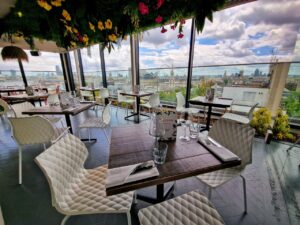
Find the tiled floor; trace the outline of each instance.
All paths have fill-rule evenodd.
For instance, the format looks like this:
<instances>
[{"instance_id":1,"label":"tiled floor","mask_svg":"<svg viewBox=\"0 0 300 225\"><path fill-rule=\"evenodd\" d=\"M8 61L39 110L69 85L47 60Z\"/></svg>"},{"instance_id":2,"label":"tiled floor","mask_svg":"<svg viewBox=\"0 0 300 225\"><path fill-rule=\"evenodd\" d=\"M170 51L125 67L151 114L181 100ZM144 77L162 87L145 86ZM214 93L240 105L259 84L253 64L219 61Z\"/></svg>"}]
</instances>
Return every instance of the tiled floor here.
<instances>
[{"instance_id":1,"label":"tiled floor","mask_svg":"<svg viewBox=\"0 0 300 225\"><path fill-rule=\"evenodd\" d=\"M300 179L298 166L299 156L295 148L288 159L280 181L277 175L284 162L275 167L273 162L284 161L286 156L284 150L288 146L274 143L268 146L260 139L256 139L254 144L252 165L248 166L245 172L247 183L248 207L248 214L243 214L243 206L242 183L240 178L235 179L212 192L212 201L228 225L250 225L257 224L262 225L299 224L299 202ZM33 160L43 150L42 146L28 146L23 152L23 185L18 185L18 157L17 146L11 138L9 124L0 118L0 203L6 225L59 225L64 215L59 214L51 205L51 198L49 188L44 176ZM118 225L127 224L126 216L121 214L101 214L97 215L72 216L66 225ZM90 153L86 163L86 168L92 168L106 163L108 159L108 144L101 132L96 130L91 134L97 137L98 141L87 145ZM177 181L174 195L176 196L198 188L206 194L208 190L194 177ZM114 107L111 112L112 118L112 126L119 126L133 123L124 120L125 111L119 110L118 117ZM139 224L137 217L137 210L150 204L140 201L132 209L132 217L133 225ZM95 111L89 110L75 117L72 121L75 125L87 116L95 116ZM155 191L153 187L138 191L151 193ZM285 194L288 189L291 194Z\"/></svg>"}]
</instances>

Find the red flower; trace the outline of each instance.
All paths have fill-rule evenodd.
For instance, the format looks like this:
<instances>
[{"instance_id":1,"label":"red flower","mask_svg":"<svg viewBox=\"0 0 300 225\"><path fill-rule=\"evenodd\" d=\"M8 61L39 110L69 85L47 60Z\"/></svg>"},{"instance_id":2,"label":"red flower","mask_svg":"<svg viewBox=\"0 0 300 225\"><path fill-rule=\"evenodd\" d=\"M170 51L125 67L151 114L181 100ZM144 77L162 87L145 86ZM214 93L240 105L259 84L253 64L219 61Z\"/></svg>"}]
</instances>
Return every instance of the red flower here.
<instances>
[{"instance_id":1,"label":"red flower","mask_svg":"<svg viewBox=\"0 0 300 225\"><path fill-rule=\"evenodd\" d=\"M161 7L161 6L164 2L164 0L157 0L157 9Z\"/></svg>"},{"instance_id":2,"label":"red flower","mask_svg":"<svg viewBox=\"0 0 300 225\"><path fill-rule=\"evenodd\" d=\"M185 24L186 20L185 22L185 19L180 19L180 23L183 24Z\"/></svg>"},{"instance_id":3,"label":"red flower","mask_svg":"<svg viewBox=\"0 0 300 225\"><path fill-rule=\"evenodd\" d=\"M161 23L163 20L163 18L159 15L158 15L155 20L156 23Z\"/></svg>"},{"instance_id":4,"label":"red flower","mask_svg":"<svg viewBox=\"0 0 300 225\"><path fill-rule=\"evenodd\" d=\"M184 34L182 33L180 33L177 35L178 39L182 39L184 36Z\"/></svg>"},{"instance_id":5,"label":"red flower","mask_svg":"<svg viewBox=\"0 0 300 225\"><path fill-rule=\"evenodd\" d=\"M171 29L174 30L175 30L175 25L171 25Z\"/></svg>"},{"instance_id":6,"label":"red flower","mask_svg":"<svg viewBox=\"0 0 300 225\"><path fill-rule=\"evenodd\" d=\"M138 8L139 12L143 15L145 15L149 13L149 9L147 5L145 3L141 2L139 2Z\"/></svg>"},{"instance_id":7,"label":"red flower","mask_svg":"<svg viewBox=\"0 0 300 225\"><path fill-rule=\"evenodd\" d=\"M163 25L161 32L162 33L163 33L167 32L167 28L166 30Z\"/></svg>"}]
</instances>

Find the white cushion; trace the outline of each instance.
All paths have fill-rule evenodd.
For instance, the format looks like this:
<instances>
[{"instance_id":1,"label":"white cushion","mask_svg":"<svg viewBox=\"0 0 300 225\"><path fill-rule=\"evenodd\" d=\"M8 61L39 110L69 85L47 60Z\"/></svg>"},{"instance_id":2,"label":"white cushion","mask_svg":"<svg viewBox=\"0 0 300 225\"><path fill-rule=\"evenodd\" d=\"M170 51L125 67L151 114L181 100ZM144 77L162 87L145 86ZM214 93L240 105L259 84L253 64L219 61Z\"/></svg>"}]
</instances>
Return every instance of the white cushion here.
<instances>
[{"instance_id":1,"label":"white cushion","mask_svg":"<svg viewBox=\"0 0 300 225\"><path fill-rule=\"evenodd\" d=\"M141 225L205 225L203 224L212 225L220 225L224 224L223 220L217 211L206 197L198 191L193 191L188 193L166 201L143 209L139 211L138 215Z\"/></svg>"}]
</instances>

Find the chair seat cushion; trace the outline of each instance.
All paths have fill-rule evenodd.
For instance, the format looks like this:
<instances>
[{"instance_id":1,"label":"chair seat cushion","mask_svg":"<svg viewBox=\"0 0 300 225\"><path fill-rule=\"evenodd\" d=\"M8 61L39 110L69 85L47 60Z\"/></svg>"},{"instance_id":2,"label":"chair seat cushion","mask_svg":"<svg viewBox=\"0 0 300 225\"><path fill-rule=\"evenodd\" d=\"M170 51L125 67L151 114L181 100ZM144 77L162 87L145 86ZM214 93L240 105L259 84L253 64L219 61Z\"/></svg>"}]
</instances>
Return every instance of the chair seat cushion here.
<instances>
[{"instance_id":1,"label":"chair seat cushion","mask_svg":"<svg viewBox=\"0 0 300 225\"><path fill-rule=\"evenodd\" d=\"M101 118L90 118L86 119L83 123L78 126L78 128L103 128L107 126L108 125L104 123Z\"/></svg>"},{"instance_id":2,"label":"chair seat cushion","mask_svg":"<svg viewBox=\"0 0 300 225\"><path fill-rule=\"evenodd\" d=\"M249 124L250 121L249 120L247 117L236 114L230 113L225 113L222 117L226 119L227 119L239 122L239 123L248 124Z\"/></svg>"},{"instance_id":3,"label":"chair seat cushion","mask_svg":"<svg viewBox=\"0 0 300 225\"><path fill-rule=\"evenodd\" d=\"M217 211L206 197L198 191L193 191L188 193L166 201L143 209L139 211L138 215L141 225L200 225L204 224L215 225L220 225L224 223L221 217Z\"/></svg>"},{"instance_id":4,"label":"chair seat cushion","mask_svg":"<svg viewBox=\"0 0 300 225\"><path fill-rule=\"evenodd\" d=\"M133 198L133 192L129 192L110 196L106 196L105 179L106 179L107 167L105 166L101 166L94 169L84 170L80 173L78 175L77 179L74 179L72 183L67 188L63 197L63 201L58 202L59 208L67 215L89 214L96 213L123 212L127 212L130 210Z\"/></svg>"},{"instance_id":5,"label":"chair seat cushion","mask_svg":"<svg viewBox=\"0 0 300 225\"><path fill-rule=\"evenodd\" d=\"M235 177L240 175L238 174L240 174L242 170L238 169L231 168L227 168L225 169L219 170L212 172L199 175L196 177L199 179L203 182L210 186L214 188L223 184Z\"/></svg>"}]
</instances>

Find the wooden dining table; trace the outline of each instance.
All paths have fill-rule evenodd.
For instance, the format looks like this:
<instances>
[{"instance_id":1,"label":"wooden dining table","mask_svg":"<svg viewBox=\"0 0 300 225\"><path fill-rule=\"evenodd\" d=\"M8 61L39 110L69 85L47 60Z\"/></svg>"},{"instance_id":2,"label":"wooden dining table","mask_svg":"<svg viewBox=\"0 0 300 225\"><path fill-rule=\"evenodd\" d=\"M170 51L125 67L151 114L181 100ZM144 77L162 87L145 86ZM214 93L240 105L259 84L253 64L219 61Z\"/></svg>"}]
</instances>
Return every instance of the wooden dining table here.
<instances>
[{"instance_id":1,"label":"wooden dining table","mask_svg":"<svg viewBox=\"0 0 300 225\"><path fill-rule=\"evenodd\" d=\"M34 106L34 102L38 100L41 107L42 105L41 101L47 99L49 95L48 93L35 93L34 95L22 94L14 95L2 96L1 98L6 101L12 104L15 102L23 101L27 101L32 103Z\"/></svg>"},{"instance_id":2,"label":"wooden dining table","mask_svg":"<svg viewBox=\"0 0 300 225\"><path fill-rule=\"evenodd\" d=\"M141 91L137 92L129 91L122 91L124 92L120 92L120 94L125 96L134 97L136 100L136 111L134 112L130 115L125 117L126 120L131 117L134 117L134 122L136 123L140 123L140 118L141 114L143 116L149 117L150 116L142 113L140 113L140 99L143 97L150 96L154 94L153 92L145 92Z\"/></svg>"},{"instance_id":3,"label":"wooden dining table","mask_svg":"<svg viewBox=\"0 0 300 225\"><path fill-rule=\"evenodd\" d=\"M199 96L189 100L189 103L195 105L209 106L208 107L206 125L206 127L200 131L206 130L209 131L212 112L212 108L215 107L222 108L226 108L231 106L233 102L233 99L221 98L215 98L212 100L208 100L204 97L206 96Z\"/></svg>"},{"instance_id":4,"label":"wooden dining table","mask_svg":"<svg viewBox=\"0 0 300 225\"><path fill-rule=\"evenodd\" d=\"M106 193L108 196L122 193L156 185L156 196L153 197L138 195L139 199L152 203L164 201L173 190L173 185L166 191L164 185L165 183L217 170L240 165L241 161L237 160L226 162L221 161L195 140L191 140L190 142L181 141L178 137L183 134L183 127L177 127L177 137L176 141L166 142L168 145L168 149L165 163L161 165L157 165L159 176L112 187L106 189ZM129 126L118 127L112 128L112 133L109 157L108 166L109 169L141 163L153 159L152 151L154 144L154 138L150 136L146 124L137 124Z\"/></svg>"},{"instance_id":5,"label":"wooden dining table","mask_svg":"<svg viewBox=\"0 0 300 225\"><path fill-rule=\"evenodd\" d=\"M80 104L73 107L70 107L66 109L63 109L59 106L45 106L41 107L33 108L27 111L23 111L22 114L29 115L38 115L36 114L43 115L64 115L65 117L66 123L69 128L70 133L73 133L73 129L70 116L74 116L96 105L95 104L94 102L88 102L86 103L80 103ZM81 139L84 141L85 141L85 139Z\"/></svg>"}]
</instances>

